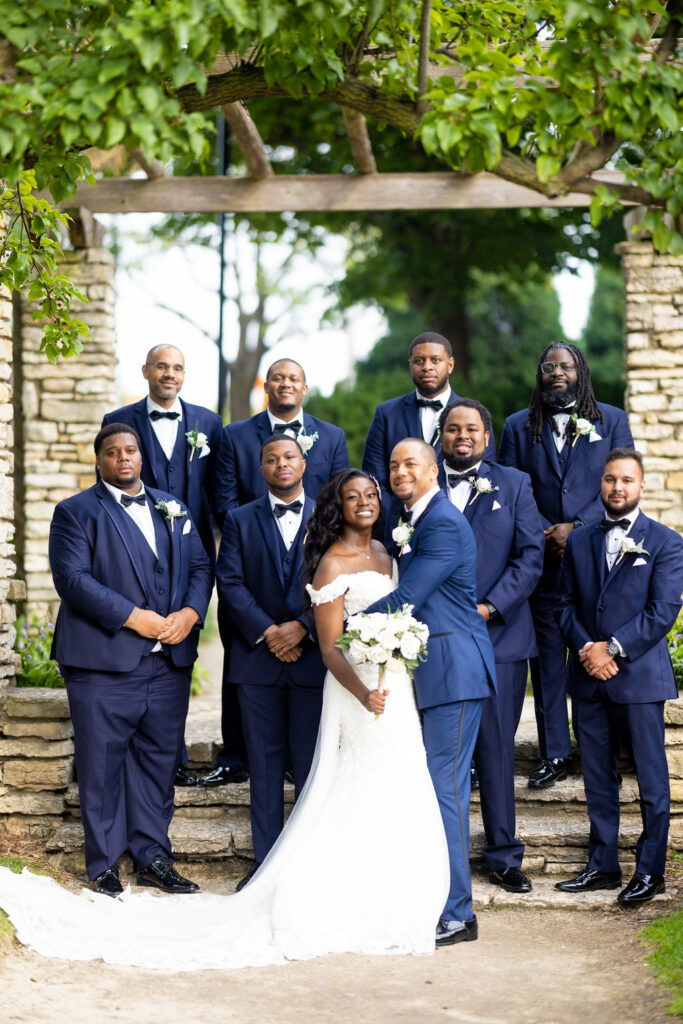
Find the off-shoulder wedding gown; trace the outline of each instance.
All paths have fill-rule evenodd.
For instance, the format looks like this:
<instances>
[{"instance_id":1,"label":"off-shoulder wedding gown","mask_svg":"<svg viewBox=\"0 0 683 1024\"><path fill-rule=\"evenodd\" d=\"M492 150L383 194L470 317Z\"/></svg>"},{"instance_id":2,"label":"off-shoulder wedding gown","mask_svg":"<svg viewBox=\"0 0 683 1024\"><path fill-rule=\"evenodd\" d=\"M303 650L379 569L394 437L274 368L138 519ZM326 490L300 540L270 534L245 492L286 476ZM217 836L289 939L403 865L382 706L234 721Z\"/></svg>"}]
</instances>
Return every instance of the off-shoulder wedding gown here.
<instances>
[{"instance_id":1,"label":"off-shoulder wedding gown","mask_svg":"<svg viewBox=\"0 0 683 1024\"><path fill-rule=\"evenodd\" d=\"M385 713L376 719L328 673L317 747L309 779L279 839L253 881L235 896L198 895L170 896L126 891L118 900L86 890L75 896L48 878L0 868L0 905L11 918L20 941L44 955L69 960L100 959L112 963L179 971L266 965L338 952L370 954L432 954L435 929L449 889L449 863L441 816L428 772L411 681L403 670L383 677L388 694ZM346 617L393 590L397 580L371 570L342 576L311 595L314 605L343 596ZM368 686L376 686L376 666L362 666L359 670Z\"/></svg>"}]
</instances>

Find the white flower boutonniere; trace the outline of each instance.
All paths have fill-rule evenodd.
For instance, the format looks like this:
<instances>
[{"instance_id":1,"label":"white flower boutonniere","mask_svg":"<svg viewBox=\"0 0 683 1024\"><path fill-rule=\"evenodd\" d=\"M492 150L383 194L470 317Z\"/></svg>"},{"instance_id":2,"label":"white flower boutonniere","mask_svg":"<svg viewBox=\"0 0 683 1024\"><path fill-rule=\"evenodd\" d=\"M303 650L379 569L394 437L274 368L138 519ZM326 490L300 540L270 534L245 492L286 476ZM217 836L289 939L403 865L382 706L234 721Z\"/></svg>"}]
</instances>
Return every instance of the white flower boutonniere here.
<instances>
[{"instance_id":1,"label":"white flower boutonniere","mask_svg":"<svg viewBox=\"0 0 683 1024\"><path fill-rule=\"evenodd\" d=\"M187 515L187 511L181 508L180 504L174 500L168 501L170 502L160 501L154 507L165 515L165 518L171 522L171 531L173 532L175 519Z\"/></svg>"},{"instance_id":2,"label":"white flower boutonniere","mask_svg":"<svg viewBox=\"0 0 683 1024\"><path fill-rule=\"evenodd\" d=\"M576 414L572 414L569 419L574 425L574 436L572 442L572 448L580 437L587 436L589 441L601 440L601 437L593 424L589 420L580 417Z\"/></svg>"},{"instance_id":3,"label":"white flower boutonniere","mask_svg":"<svg viewBox=\"0 0 683 1024\"><path fill-rule=\"evenodd\" d=\"M487 494L492 493L501 489L497 486L492 486L491 481L487 478L480 478L473 476L468 478L468 482L474 487L476 492L469 504L471 506L480 494Z\"/></svg>"},{"instance_id":4,"label":"white flower boutonniere","mask_svg":"<svg viewBox=\"0 0 683 1024\"><path fill-rule=\"evenodd\" d=\"M296 439L303 452L304 456L306 456L315 443L319 438L319 434L317 431L312 434L307 434L304 427L302 425L301 429L297 435Z\"/></svg>"},{"instance_id":5,"label":"white flower boutonniere","mask_svg":"<svg viewBox=\"0 0 683 1024\"><path fill-rule=\"evenodd\" d=\"M636 543L630 536L624 536L621 541L620 553L615 564L618 565L625 555L645 555L649 556L650 553L643 548L643 544L644 538L642 538Z\"/></svg>"},{"instance_id":6,"label":"white flower boutonniere","mask_svg":"<svg viewBox=\"0 0 683 1024\"><path fill-rule=\"evenodd\" d=\"M193 430L186 432L185 436L191 449L189 460L191 463L196 450L206 448L208 440L207 435L206 435L198 430L198 424L196 423Z\"/></svg>"},{"instance_id":7,"label":"white flower boutonniere","mask_svg":"<svg viewBox=\"0 0 683 1024\"><path fill-rule=\"evenodd\" d=\"M413 536L414 528L410 523L404 523L400 517L398 524L392 531L392 538L399 548L399 558L408 544ZM407 550L410 550L408 546Z\"/></svg>"}]
</instances>

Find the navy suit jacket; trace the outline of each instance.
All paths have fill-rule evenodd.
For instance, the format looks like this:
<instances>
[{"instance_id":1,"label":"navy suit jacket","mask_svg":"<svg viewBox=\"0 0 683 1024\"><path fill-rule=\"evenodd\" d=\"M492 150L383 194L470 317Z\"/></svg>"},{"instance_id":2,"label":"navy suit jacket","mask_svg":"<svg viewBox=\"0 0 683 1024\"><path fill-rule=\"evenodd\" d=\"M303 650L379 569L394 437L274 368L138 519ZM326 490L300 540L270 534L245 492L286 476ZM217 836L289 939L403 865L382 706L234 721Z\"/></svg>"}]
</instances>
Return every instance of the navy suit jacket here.
<instances>
[{"instance_id":1,"label":"navy suit jacket","mask_svg":"<svg viewBox=\"0 0 683 1024\"><path fill-rule=\"evenodd\" d=\"M477 476L488 478L496 490L471 497L463 512L473 532L477 546L477 602L490 601L500 615L487 625L497 663L504 663L526 659L537 654L535 633L528 599L533 592L542 574L545 542L542 522L535 503L528 475L483 459Z\"/></svg>"},{"instance_id":2,"label":"navy suit jacket","mask_svg":"<svg viewBox=\"0 0 683 1024\"><path fill-rule=\"evenodd\" d=\"M268 489L260 470L260 450L263 443L272 433L268 413L264 411L248 419L229 424L223 430L216 472L214 512L218 524L222 527L227 512L267 494ZM309 436L317 432L319 436L306 455L306 468L303 483L306 494L314 499L323 485L335 473L350 466L344 432L338 427L303 412L304 430Z\"/></svg>"},{"instance_id":3,"label":"navy suit jacket","mask_svg":"<svg viewBox=\"0 0 683 1024\"><path fill-rule=\"evenodd\" d=\"M325 671L318 645L311 638L313 614L305 599L302 545L306 524L314 508L314 501L306 494L300 530L290 549L294 557L288 584L284 576L280 552L282 542L267 495L227 513L216 568L217 589L222 609L228 614L233 629L226 678L229 683L275 684L285 671L301 686L322 687ZM285 664L269 651L267 643L259 639L269 626L298 619L309 631L301 642L302 655L296 662Z\"/></svg>"},{"instance_id":4,"label":"navy suit jacket","mask_svg":"<svg viewBox=\"0 0 683 1024\"><path fill-rule=\"evenodd\" d=\"M502 465L511 466L529 474L537 506L545 528L560 522L571 522L577 518L588 524L604 518L604 508L600 499L601 478L606 456L613 447L634 448L634 443L627 417L623 410L598 402L605 422L592 421L600 440L589 441L587 436L580 436L573 445L570 441L566 468L563 475L558 459L558 454L551 427L545 422L540 441L532 445L530 428L526 424L529 409L523 409L506 419L501 437L498 460Z\"/></svg>"},{"instance_id":5,"label":"navy suit jacket","mask_svg":"<svg viewBox=\"0 0 683 1024\"><path fill-rule=\"evenodd\" d=\"M146 580L141 564L129 542L116 501L101 481L94 486L57 504L50 529L49 554L55 588L62 599L55 628L52 657L64 666L101 671L121 672L134 670L151 642L124 625L134 607L149 608L153 581ZM171 612L189 606L198 611L200 624L204 620L212 589L212 568L196 529L187 515L175 520L172 532L169 520L162 519L171 534ZM169 646L173 663L179 667L191 666L196 658L199 623L182 643ZM153 503L174 498L167 493L146 488ZM163 514L152 509L152 516Z\"/></svg>"},{"instance_id":6,"label":"navy suit jacket","mask_svg":"<svg viewBox=\"0 0 683 1024\"><path fill-rule=\"evenodd\" d=\"M216 465L223 426L220 416L205 407L188 404L180 399L184 419L178 424L178 430L185 433L194 429L195 425L207 436L209 453L203 456L198 449L190 461L192 450L188 443L185 447L187 462L187 485L184 493L173 495L175 499L184 502L187 506L211 561L215 561L215 545L210 519L213 496ZM119 421L133 427L140 437L142 460L141 478L146 487L157 487L159 483L158 475L161 470L159 460L165 457L159 449L147 410L147 398L104 415L102 426Z\"/></svg>"},{"instance_id":7,"label":"navy suit jacket","mask_svg":"<svg viewBox=\"0 0 683 1024\"><path fill-rule=\"evenodd\" d=\"M391 452L399 442L409 437L423 439L420 417L420 408L417 404L416 390L378 404L366 438L361 468L376 477L381 487L387 540L401 513L402 505L391 492L389 477L389 467ZM434 443L439 469L439 486L446 487L440 438ZM495 441L491 433L486 455L495 462ZM451 401L461 397L452 392Z\"/></svg>"},{"instance_id":8,"label":"navy suit jacket","mask_svg":"<svg viewBox=\"0 0 683 1024\"><path fill-rule=\"evenodd\" d=\"M628 535L637 543L642 539L647 555L626 554L608 573L605 552L605 536L597 523L571 533L563 558L557 591L556 617L569 651L569 693L576 697L591 698L599 684L581 668L577 652L589 641L605 641L613 635L625 651L626 658L617 657L618 674L606 682L607 695L617 703L646 703L676 698L677 690L666 638L680 611L683 586L683 539L676 533L640 512Z\"/></svg>"},{"instance_id":9,"label":"navy suit jacket","mask_svg":"<svg viewBox=\"0 0 683 1024\"><path fill-rule=\"evenodd\" d=\"M399 558L399 587L369 607L367 611L393 611L407 604L413 605L415 617L429 626L428 657L417 668L414 676L418 708L425 708L463 700L489 697L496 686L494 655L484 618L476 611L476 544L471 530L465 518L441 491L433 497L416 522L409 544L410 550Z\"/></svg>"}]
</instances>

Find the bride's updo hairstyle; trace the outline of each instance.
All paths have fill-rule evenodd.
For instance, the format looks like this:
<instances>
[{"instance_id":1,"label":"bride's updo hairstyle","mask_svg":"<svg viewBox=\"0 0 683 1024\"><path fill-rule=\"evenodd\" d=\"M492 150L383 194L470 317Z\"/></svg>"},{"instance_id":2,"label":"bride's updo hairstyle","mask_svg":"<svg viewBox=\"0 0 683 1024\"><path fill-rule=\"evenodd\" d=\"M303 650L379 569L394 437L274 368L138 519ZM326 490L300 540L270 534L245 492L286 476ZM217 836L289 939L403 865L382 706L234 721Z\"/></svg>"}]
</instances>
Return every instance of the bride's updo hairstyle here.
<instances>
[{"instance_id":1,"label":"bride's updo hairstyle","mask_svg":"<svg viewBox=\"0 0 683 1024\"><path fill-rule=\"evenodd\" d=\"M316 497L315 509L308 521L303 546L305 573L308 583L312 581L320 561L328 549L341 535L344 524L342 510L343 504L341 492L348 482L359 477L369 480L377 489L379 502L381 507L381 491L377 480L371 475L362 470L351 468L337 471L323 486Z\"/></svg>"}]
</instances>

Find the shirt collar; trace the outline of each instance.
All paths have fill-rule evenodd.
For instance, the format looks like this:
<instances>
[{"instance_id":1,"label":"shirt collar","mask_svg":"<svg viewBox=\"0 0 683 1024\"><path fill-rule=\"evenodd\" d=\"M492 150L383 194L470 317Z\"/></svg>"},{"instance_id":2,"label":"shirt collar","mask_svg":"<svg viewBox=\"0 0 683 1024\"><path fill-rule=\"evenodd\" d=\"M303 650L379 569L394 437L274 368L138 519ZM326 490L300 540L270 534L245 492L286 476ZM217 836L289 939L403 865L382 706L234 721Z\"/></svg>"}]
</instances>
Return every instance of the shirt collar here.
<instances>
[{"instance_id":1,"label":"shirt collar","mask_svg":"<svg viewBox=\"0 0 683 1024\"><path fill-rule=\"evenodd\" d=\"M428 400L438 401L444 409L451 399L452 392L449 384L444 391L436 395L430 396ZM425 400L427 396L422 395L416 387L415 393L418 400Z\"/></svg>"},{"instance_id":2,"label":"shirt collar","mask_svg":"<svg viewBox=\"0 0 683 1024\"><path fill-rule=\"evenodd\" d=\"M125 493L122 489L116 487L103 480L102 481L103 484L118 503L121 504L122 495ZM131 496L135 497L146 493L144 486L141 480L140 485L140 489L136 495Z\"/></svg>"},{"instance_id":3,"label":"shirt collar","mask_svg":"<svg viewBox=\"0 0 683 1024\"><path fill-rule=\"evenodd\" d=\"M293 514L301 514L303 510L303 506L305 501L305 494L303 488L300 493L294 498L292 498L290 502L285 501L285 499L276 497L271 491L268 492L271 508L273 511L276 505L285 504L289 504L293 501L300 500L302 504L301 510L297 513Z\"/></svg>"},{"instance_id":4,"label":"shirt collar","mask_svg":"<svg viewBox=\"0 0 683 1024\"><path fill-rule=\"evenodd\" d=\"M411 521L413 524L424 511L434 496L439 493L440 489L438 485L435 485L428 493L424 495L414 504L410 510L412 514Z\"/></svg>"},{"instance_id":5,"label":"shirt collar","mask_svg":"<svg viewBox=\"0 0 683 1024\"><path fill-rule=\"evenodd\" d=\"M271 429L272 430L276 424L287 426L290 424L274 415L269 408L266 410L270 421ZM296 414L292 419L298 421L303 424L303 415L301 407L300 407Z\"/></svg>"},{"instance_id":6,"label":"shirt collar","mask_svg":"<svg viewBox=\"0 0 683 1024\"><path fill-rule=\"evenodd\" d=\"M177 412L182 419L182 408L179 397L177 395L174 402L167 410L155 403L149 394L147 397L147 411L148 415L153 411L163 412L161 413L170 412Z\"/></svg>"}]
</instances>

